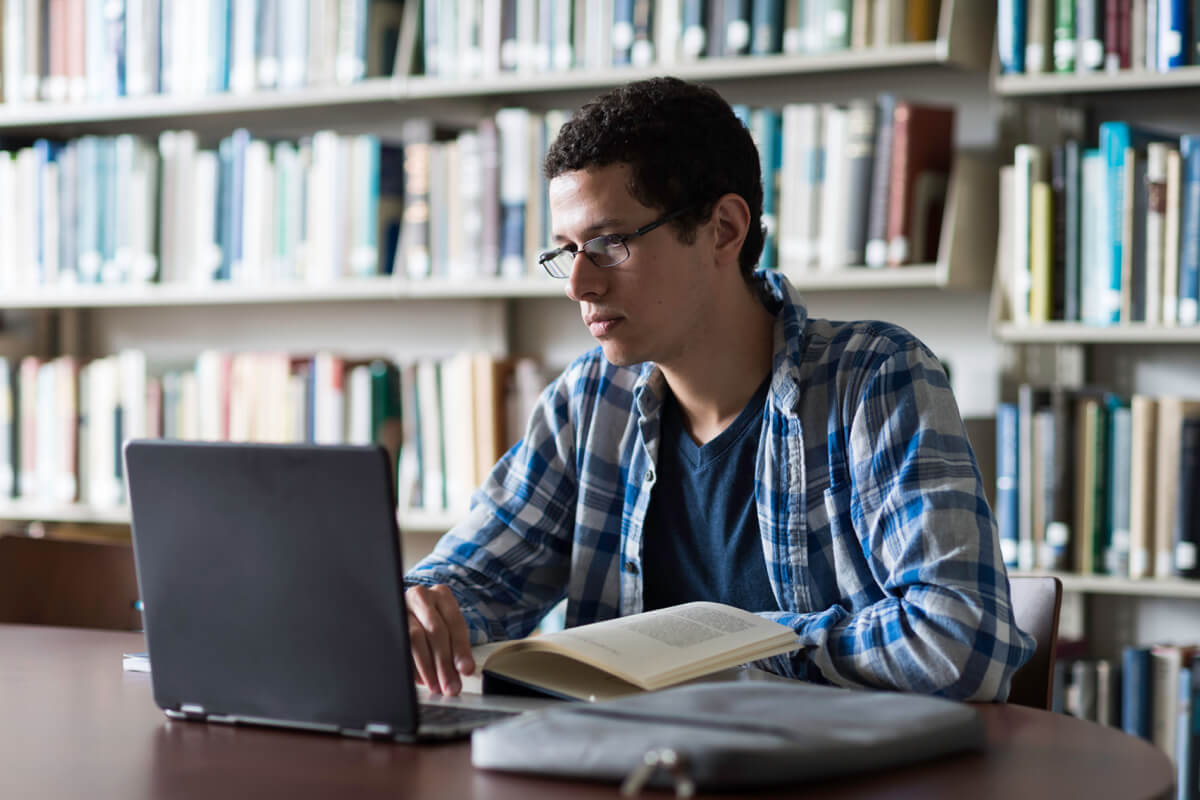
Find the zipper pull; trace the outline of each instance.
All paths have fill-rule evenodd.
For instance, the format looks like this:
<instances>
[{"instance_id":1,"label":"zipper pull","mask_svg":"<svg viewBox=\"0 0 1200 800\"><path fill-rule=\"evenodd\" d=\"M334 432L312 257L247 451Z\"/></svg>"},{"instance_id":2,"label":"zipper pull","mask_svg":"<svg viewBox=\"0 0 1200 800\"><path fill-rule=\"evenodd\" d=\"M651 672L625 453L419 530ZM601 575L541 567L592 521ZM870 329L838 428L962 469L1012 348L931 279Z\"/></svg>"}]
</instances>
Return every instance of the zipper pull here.
<instances>
[{"instance_id":1,"label":"zipper pull","mask_svg":"<svg viewBox=\"0 0 1200 800\"><path fill-rule=\"evenodd\" d=\"M686 757L669 748L648 750L643 757L643 761L632 770L622 783L619 793L627 797L638 795L642 789L661 768L672 777L676 797L689 798L694 796L696 787L690 772Z\"/></svg>"}]
</instances>

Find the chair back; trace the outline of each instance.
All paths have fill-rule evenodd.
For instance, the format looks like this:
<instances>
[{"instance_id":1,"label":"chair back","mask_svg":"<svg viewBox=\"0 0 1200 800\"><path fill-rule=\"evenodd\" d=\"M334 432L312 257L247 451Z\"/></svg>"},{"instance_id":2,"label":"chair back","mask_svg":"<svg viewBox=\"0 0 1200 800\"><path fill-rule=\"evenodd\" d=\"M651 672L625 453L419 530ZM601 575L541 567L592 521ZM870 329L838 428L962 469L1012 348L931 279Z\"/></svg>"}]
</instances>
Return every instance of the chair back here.
<instances>
[{"instance_id":1,"label":"chair back","mask_svg":"<svg viewBox=\"0 0 1200 800\"><path fill-rule=\"evenodd\" d=\"M1051 576L1010 576L1011 601L1017 627L1036 638L1036 647L1031 659L1014 674L1008 699L1009 703L1045 709L1051 709L1053 685L1053 677L1062 595L1062 584L1059 578Z\"/></svg>"},{"instance_id":2,"label":"chair back","mask_svg":"<svg viewBox=\"0 0 1200 800\"><path fill-rule=\"evenodd\" d=\"M128 543L97 543L0 535L0 622L125 630L138 630L142 627L141 615L136 606L139 595L132 546Z\"/></svg>"}]
</instances>

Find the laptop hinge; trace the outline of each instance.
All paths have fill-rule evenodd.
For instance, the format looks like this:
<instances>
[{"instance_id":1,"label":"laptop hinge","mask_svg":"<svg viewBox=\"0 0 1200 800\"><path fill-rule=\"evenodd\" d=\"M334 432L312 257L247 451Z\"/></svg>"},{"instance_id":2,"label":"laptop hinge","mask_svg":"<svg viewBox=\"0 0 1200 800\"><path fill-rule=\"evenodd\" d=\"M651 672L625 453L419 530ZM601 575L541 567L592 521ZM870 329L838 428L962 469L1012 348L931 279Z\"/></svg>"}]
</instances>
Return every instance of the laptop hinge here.
<instances>
[{"instance_id":1,"label":"laptop hinge","mask_svg":"<svg viewBox=\"0 0 1200 800\"><path fill-rule=\"evenodd\" d=\"M180 705L180 711L188 720L204 720L207 715L202 705L184 703Z\"/></svg>"},{"instance_id":2,"label":"laptop hinge","mask_svg":"<svg viewBox=\"0 0 1200 800\"><path fill-rule=\"evenodd\" d=\"M390 739L394 738L393 728L390 724L373 722L367 723L364 730L368 738L375 739Z\"/></svg>"}]
</instances>

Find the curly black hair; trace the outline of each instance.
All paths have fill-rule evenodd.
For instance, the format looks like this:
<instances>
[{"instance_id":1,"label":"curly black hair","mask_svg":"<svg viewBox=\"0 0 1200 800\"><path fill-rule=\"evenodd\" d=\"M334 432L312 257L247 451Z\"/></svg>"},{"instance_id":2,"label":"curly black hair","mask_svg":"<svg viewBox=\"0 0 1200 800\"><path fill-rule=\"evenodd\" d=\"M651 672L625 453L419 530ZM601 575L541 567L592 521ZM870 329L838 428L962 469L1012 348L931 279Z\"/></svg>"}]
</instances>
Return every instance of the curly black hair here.
<instances>
[{"instance_id":1,"label":"curly black hair","mask_svg":"<svg viewBox=\"0 0 1200 800\"><path fill-rule=\"evenodd\" d=\"M634 82L608 91L583 106L562 128L545 156L544 173L548 180L567 172L625 162L631 166L631 195L644 205L666 213L685 207L690 209L672 224L681 243L694 243L697 226L710 218L716 201L728 192L740 195L748 204L752 220L738 258L742 274L748 280L761 255L765 234L762 222L763 195L759 155L750 133L723 98L711 88L668 76Z\"/></svg>"}]
</instances>

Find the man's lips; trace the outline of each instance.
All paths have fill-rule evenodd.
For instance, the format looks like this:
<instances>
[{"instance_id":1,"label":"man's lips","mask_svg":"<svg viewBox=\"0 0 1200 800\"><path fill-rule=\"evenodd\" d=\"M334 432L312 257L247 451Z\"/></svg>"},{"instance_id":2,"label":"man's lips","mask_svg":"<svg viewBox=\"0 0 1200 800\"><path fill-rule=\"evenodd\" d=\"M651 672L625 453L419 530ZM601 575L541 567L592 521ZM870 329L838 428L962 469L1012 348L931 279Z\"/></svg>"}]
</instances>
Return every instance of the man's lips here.
<instances>
[{"instance_id":1,"label":"man's lips","mask_svg":"<svg viewBox=\"0 0 1200 800\"><path fill-rule=\"evenodd\" d=\"M600 337L605 335L612 331L623 318L618 315L606 314L590 314L585 317L584 321L590 332L594 337Z\"/></svg>"}]
</instances>

